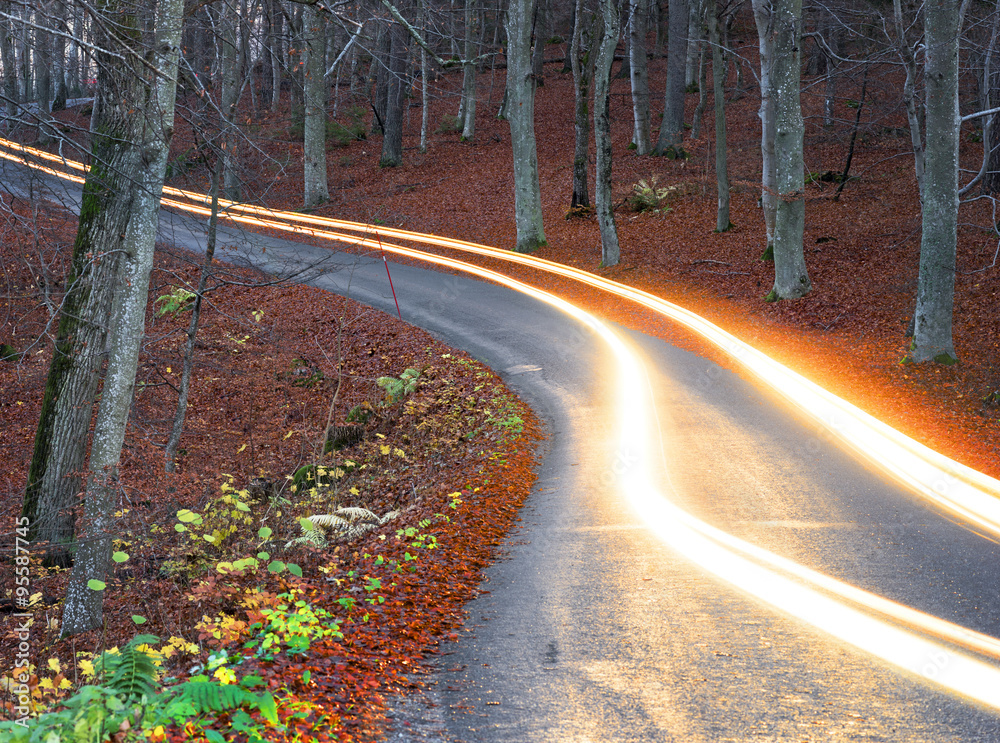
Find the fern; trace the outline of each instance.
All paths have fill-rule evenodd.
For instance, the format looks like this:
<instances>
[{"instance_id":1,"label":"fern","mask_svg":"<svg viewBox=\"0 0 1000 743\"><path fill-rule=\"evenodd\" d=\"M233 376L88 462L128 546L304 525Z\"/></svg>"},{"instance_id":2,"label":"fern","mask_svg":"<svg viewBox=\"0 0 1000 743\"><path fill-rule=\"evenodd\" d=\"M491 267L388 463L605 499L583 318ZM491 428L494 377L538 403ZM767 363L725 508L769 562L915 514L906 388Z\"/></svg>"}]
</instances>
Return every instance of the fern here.
<instances>
[{"instance_id":1,"label":"fern","mask_svg":"<svg viewBox=\"0 0 1000 743\"><path fill-rule=\"evenodd\" d=\"M138 649L140 645L156 643L160 639L152 635L137 635L116 655L106 653L102 655L101 668L107 677L106 686L128 699L140 699L144 696L151 698L156 692L157 669L152 655L144 650Z\"/></svg>"},{"instance_id":2,"label":"fern","mask_svg":"<svg viewBox=\"0 0 1000 743\"><path fill-rule=\"evenodd\" d=\"M158 720L171 721L178 723L204 715L232 711L242 708L257 709L264 719L275 725L279 724L275 700L269 692L257 694L245 688L249 679L245 679L239 684L223 684L201 677L177 685L169 689L169 702L163 705L163 716L152 715Z\"/></svg>"},{"instance_id":3,"label":"fern","mask_svg":"<svg viewBox=\"0 0 1000 743\"><path fill-rule=\"evenodd\" d=\"M343 507L330 514L317 514L304 519L312 524L312 528L303 525L303 535L285 544L286 549L296 546L307 544L321 549L327 546L331 538L343 541L354 540L374 530L399 515L400 511L391 511L380 517L375 513L362 507Z\"/></svg>"}]
</instances>

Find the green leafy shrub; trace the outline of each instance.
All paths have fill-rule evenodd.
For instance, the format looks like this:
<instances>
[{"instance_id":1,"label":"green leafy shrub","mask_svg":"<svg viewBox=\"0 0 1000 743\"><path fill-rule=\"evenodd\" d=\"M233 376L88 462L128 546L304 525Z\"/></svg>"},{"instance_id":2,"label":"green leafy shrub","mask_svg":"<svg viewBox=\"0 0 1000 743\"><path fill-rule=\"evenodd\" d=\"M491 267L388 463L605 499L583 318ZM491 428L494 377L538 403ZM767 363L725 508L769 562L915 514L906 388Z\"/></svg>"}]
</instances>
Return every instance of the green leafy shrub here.
<instances>
[{"instance_id":1,"label":"green leafy shrub","mask_svg":"<svg viewBox=\"0 0 1000 743\"><path fill-rule=\"evenodd\" d=\"M398 378L386 376L377 379L377 384L386 391L385 404L394 404L416 389L420 372L412 368L407 368Z\"/></svg>"},{"instance_id":2,"label":"green leafy shrub","mask_svg":"<svg viewBox=\"0 0 1000 743\"><path fill-rule=\"evenodd\" d=\"M192 302L196 296L195 293L181 287L173 287L170 292L157 298L153 304L158 305L156 311L156 316L160 317L166 314L177 314L190 308Z\"/></svg>"},{"instance_id":3,"label":"green leafy shrub","mask_svg":"<svg viewBox=\"0 0 1000 743\"><path fill-rule=\"evenodd\" d=\"M309 649L311 643L324 637L344 638L339 624L331 614L321 607L314 607L303 599L295 599L295 591L279 596L284 602L273 608L265 608L256 613L260 616L249 628L255 633L253 638L245 644L244 648L253 649L258 657L272 659L282 650L288 655L305 654Z\"/></svg>"}]
</instances>

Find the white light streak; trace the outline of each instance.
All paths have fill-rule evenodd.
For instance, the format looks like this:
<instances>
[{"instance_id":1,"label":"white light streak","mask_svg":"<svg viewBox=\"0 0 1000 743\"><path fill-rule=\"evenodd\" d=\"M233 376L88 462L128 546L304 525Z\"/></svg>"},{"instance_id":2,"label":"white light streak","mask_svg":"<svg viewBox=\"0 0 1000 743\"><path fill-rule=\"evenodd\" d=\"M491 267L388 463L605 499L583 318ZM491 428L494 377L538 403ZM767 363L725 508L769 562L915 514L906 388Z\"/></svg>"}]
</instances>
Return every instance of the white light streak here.
<instances>
[{"instance_id":1,"label":"white light streak","mask_svg":"<svg viewBox=\"0 0 1000 743\"><path fill-rule=\"evenodd\" d=\"M927 448L819 387L694 313L645 292L561 264L467 242L389 228L375 229L367 225L222 201L225 218L240 223L377 249L491 280L553 306L588 327L609 346L618 368L619 452L627 452L630 465L620 477L623 492L650 529L674 549L713 574L797 618L910 673L1000 711L1000 669L981 658L1000 659L1000 640L867 592L730 535L678 508L661 488L664 473L669 484L669 465L651 452L649 444L659 432L652 412L655 408L643 365L618 336L594 316L554 295L500 273L459 260L385 242L389 238L447 248L519 264L568 278L642 305L700 334L850 447L941 508L989 533L1000 535L1000 483ZM205 195L164 187L164 193L185 200L163 199L165 205L207 217ZM0 139L0 145L83 172L83 165ZM47 173L80 183L83 178L33 163L25 163ZM23 158L0 150L0 157L19 162Z\"/></svg>"}]
</instances>

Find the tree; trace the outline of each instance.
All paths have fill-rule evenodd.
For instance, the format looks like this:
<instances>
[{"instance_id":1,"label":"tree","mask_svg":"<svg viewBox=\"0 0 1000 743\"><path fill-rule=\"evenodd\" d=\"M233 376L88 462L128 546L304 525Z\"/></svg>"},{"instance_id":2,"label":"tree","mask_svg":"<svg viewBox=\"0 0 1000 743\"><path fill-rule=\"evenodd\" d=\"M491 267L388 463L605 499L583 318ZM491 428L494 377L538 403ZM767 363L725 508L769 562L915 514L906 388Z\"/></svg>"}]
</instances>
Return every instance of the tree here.
<instances>
[{"instance_id":1,"label":"tree","mask_svg":"<svg viewBox=\"0 0 1000 743\"><path fill-rule=\"evenodd\" d=\"M588 167L590 131L588 104L587 100L594 64L592 22L585 20L582 0L575 0L573 34L570 44L570 64L574 80L575 118L575 142L574 147L573 186L570 209L590 208L588 181Z\"/></svg>"},{"instance_id":2,"label":"tree","mask_svg":"<svg viewBox=\"0 0 1000 743\"><path fill-rule=\"evenodd\" d=\"M222 84L220 107L222 111L228 135L223 142L224 151L223 166L223 191L227 199L235 201L240 200L239 173L239 164L237 154L238 134L236 120L236 111L240 96L243 68L238 37L239 16L235 4L236 0L223 0L221 15L221 37L219 41L221 48L220 73Z\"/></svg>"},{"instance_id":3,"label":"tree","mask_svg":"<svg viewBox=\"0 0 1000 743\"><path fill-rule=\"evenodd\" d=\"M461 117L462 133L461 137L463 141L473 141L475 134L476 99L476 75L474 25L475 15L475 0L465 0L464 21L465 31L464 50L463 79Z\"/></svg>"},{"instance_id":4,"label":"tree","mask_svg":"<svg viewBox=\"0 0 1000 743\"><path fill-rule=\"evenodd\" d=\"M762 50L766 43L773 44L770 62L769 111L773 110L773 141L775 205L774 219L773 248L776 281L766 300L773 301L803 297L811 290L811 282L806 268L802 243L805 217L803 144L804 128L800 105L801 24L802 8L801 0L771 0L769 8L764 6L764 0L753 0ZM762 51L762 69L766 58Z\"/></svg>"},{"instance_id":5,"label":"tree","mask_svg":"<svg viewBox=\"0 0 1000 743\"><path fill-rule=\"evenodd\" d=\"M545 244L534 123L535 82L531 67L531 36L534 0L511 0L508 10L507 23L508 46L507 51L507 98L506 109L511 131L515 196L515 218L517 233L516 251L530 252Z\"/></svg>"},{"instance_id":6,"label":"tree","mask_svg":"<svg viewBox=\"0 0 1000 743\"><path fill-rule=\"evenodd\" d=\"M160 198L172 131L183 0L160 0L154 11L122 0L106 0L95 9L96 21L106 36L98 58L100 65L98 88L98 121L93 133L92 166L85 185L74 259L109 257L109 268L97 275L111 286L91 284L73 288L85 316L99 318L104 311L109 322L109 351L88 465L84 524L69 583L63 615L63 635L70 635L100 626L103 602L101 590L92 590L104 582L109 569L114 532L113 513L117 498L116 472L127 423L143 331ZM56 402L65 415L69 406L86 410L87 424L94 404L94 388L68 388L59 384L60 370L73 369L76 359L56 349L50 372L50 386L71 394ZM79 448L87 425L75 431L76 442L36 441L36 453L57 443ZM53 429L40 426L39 435L43 438ZM84 350L92 363L97 354Z\"/></svg>"},{"instance_id":7,"label":"tree","mask_svg":"<svg viewBox=\"0 0 1000 743\"><path fill-rule=\"evenodd\" d=\"M651 149L650 128L649 94L646 52L647 14L648 0L630 0L629 33L630 73L633 107L634 131L632 140L638 155L648 155Z\"/></svg>"},{"instance_id":8,"label":"tree","mask_svg":"<svg viewBox=\"0 0 1000 743\"><path fill-rule=\"evenodd\" d=\"M730 220L730 202L728 170L724 82L726 69L723 53L718 31L718 19L719 9L716 1L712 0L707 10L709 41L712 48L713 86L715 113L715 153L718 199L716 232L725 232L732 226Z\"/></svg>"},{"instance_id":9,"label":"tree","mask_svg":"<svg viewBox=\"0 0 1000 743\"><path fill-rule=\"evenodd\" d=\"M611 180L612 170L612 152L610 130L610 96L611 70L620 32L620 16L614 0L600 0L604 27L594 71L594 118L596 159L595 176L595 203L602 244L602 265L606 267L618 264L620 257L619 241L613 211Z\"/></svg>"},{"instance_id":10,"label":"tree","mask_svg":"<svg viewBox=\"0 0 1000 743\"><path fill-rule=\"evenodd\" d=\"M685 77L687 54L687 32L689 20L688 0L669 0L667 76L664 110L664 115L654 153L661 155L680 145L683 139L685 89Z\"/></svg>"},{"instance_id":11,"label":"tree","mask_svg":"<svg viewBox=\"0 0 1000 743\"><path fill-rule=\"evenodd\" d=\"M916 306L911 356L917 362L935 361L951 365L957 361L952 336L955 271L957 240L959 135L961 119L959 115L959 33L961 29L961 0L927 0L924 11L925 65L925 112L926 142L924 180L922 192L922 230Z\"/></svg>"},{"instance_id":12,"label":"tree","mask_svg":"<svg viewBox=\"0 0 1000 743\"><path fill-rule=\"evenodd\" d=\"M326 95L327 87L325 82L326 34L325 14L318 10L315 5L306 5L303 11L306 55L304 78L303 154L304 158L304 206L309 209L329 200L326 152Z\"/></svg>"},{"instance_id":13,"label":"tree","mask_svg":"<svg viewBox=\"0 0 1000 743\"><path fill-rule=\"evenodd\" d=\"M390 44L384 136L380 161L381 167L394 167L402 164L402 136L404 113L406 82L406 72L409 49L409 35L407 30L400 22L393 22L389 28Z\"/></svg>"}]
</instances>

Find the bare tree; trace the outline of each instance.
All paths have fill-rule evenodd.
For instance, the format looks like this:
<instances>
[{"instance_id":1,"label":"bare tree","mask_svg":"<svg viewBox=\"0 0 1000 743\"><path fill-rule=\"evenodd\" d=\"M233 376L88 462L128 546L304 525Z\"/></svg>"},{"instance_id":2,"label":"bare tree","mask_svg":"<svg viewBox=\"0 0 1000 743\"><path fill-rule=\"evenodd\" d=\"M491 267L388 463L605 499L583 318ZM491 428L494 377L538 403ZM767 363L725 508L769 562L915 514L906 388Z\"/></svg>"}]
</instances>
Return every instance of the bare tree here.
<instances>
[{"instance_id":1,"label":"bare tree","mask_svg":"<svg viewBox=\"0 0 1000 743\"><path fill-rule=\"evenodd\" d=\"M511 0L508 10L507 25L507 116L510 123L515 191L515 218L517 230L516 251L530 252L545 244L534 125L535 80L531 67L531 36L534 0Z\"/></svg>"}]
</instances>

